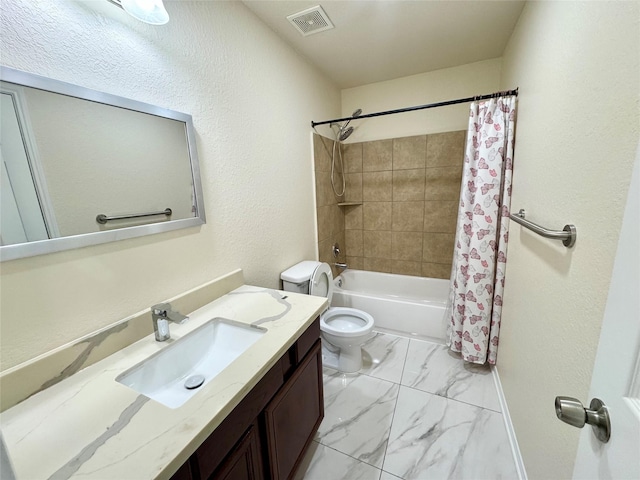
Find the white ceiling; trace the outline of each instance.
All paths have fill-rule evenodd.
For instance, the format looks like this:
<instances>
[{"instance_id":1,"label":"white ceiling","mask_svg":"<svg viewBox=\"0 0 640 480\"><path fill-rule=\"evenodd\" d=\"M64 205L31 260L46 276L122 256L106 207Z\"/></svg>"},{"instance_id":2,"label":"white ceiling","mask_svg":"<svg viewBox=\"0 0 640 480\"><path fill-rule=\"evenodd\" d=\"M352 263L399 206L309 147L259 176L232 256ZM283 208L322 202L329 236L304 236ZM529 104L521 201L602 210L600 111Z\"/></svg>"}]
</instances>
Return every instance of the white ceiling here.
<instances>
[{"instance_id":1,"label":"white ceiling","mask_svg":"<svg viewBox=\"0 0 640 480\"><path fill-rule=\"evenodd\" d=\"M399 0L319 0L313 1L243 0L244 4L282 38L321 70L341 88L348 88L493 58L500 57L520 15L525 2L517 0L490 1L484 0L459 1L455 0L434 1L430 0L403 1ZM285 17L318 4L322 6L334 25L334 29L303 37L288 21Z\"/></svg>"}]
</instances>

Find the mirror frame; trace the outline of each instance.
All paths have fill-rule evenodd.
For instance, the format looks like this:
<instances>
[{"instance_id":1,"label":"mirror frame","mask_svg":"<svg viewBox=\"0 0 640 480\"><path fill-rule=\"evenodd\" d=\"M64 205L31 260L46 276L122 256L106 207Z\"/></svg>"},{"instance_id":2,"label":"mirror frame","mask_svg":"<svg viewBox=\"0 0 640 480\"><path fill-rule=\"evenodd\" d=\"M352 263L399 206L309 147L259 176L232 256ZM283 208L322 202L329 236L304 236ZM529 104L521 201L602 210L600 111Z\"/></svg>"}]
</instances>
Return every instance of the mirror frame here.
<instances>
[{"instance_id":1,"label":"mirror frame","mask_svg":"<svg viewBox=\"0 0 640 480\"><path fill-rule=\"evenodd\" d=\"M196 137L191 115L170 110L141 102L21 71L0 65L0 80L11 83L99 103L109 105L179 121L185 123L185 131L190 160L196 210L194 218L182 219L121 228L107 231L90 233L10 245L0 246L0 261L5 261L73 249L132 238L202 225L206 222L199 165L196 146Z\"/></svg>"}]
</instances>

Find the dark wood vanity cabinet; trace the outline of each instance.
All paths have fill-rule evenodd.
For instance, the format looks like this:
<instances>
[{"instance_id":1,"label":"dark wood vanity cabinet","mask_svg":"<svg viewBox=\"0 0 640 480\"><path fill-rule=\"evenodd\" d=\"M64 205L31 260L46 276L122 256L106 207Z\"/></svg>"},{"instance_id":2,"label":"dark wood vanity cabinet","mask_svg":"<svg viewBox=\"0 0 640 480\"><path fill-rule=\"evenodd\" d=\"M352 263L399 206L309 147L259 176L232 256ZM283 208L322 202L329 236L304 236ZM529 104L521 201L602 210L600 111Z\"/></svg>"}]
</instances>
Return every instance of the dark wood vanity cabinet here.
<instances>
[{"instance_id":1,"label":"dark wood vanity cabinet","mask_svg":"<svg viewBox=\"0 0 640 480\"><path fill-rule=\"evenodd\" d=\"M214 478L221 480L264 480L264 470L260 439L258 429L253 424L241 439L238 444L227 456L215 473Z\"/></svg>"},{"instance_id":2,"label":"dark wood vanity cabinet","mask_svg":"<svg viewBox=\"0 0 640 480\"><path fill-rule=\"evenodd\" d=\"M270 472L270 479L286 479L291 477L303 456L320 424L324 415L321 354L320 344L318 340L309 353L295 371L291 377L266 407L264 411L264 417Z\"/></svg>"},{"instance_id":3,"label":"dark wood vanity cabinet","mask_svg":"<svg viewBox=\"0 0 640 480\"><path fill-rule=\"evenodd\" d=\"M319 319L313 323L216 429L200 446L190 458L173 476L173 480L203 480L207 479L226 480L276 480L292 478L324 416L324 411Z\"/></svg>"}]
</instances>

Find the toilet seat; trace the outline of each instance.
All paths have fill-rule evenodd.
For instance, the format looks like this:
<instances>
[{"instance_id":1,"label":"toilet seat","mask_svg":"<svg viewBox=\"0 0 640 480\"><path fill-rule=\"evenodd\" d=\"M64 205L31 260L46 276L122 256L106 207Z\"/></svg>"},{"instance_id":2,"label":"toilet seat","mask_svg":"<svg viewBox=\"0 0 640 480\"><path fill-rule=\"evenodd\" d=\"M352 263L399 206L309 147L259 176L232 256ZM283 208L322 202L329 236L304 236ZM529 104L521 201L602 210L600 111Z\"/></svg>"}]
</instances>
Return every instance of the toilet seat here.
<instances>
[{"instance_id":1,"label":"toilet seat","mask_svg":"<svg viewBox=\"0 0 640 480\"><path fill-rule=\"evenodd\" d=\"M322 339L322 364L344 373L353 373L359 371L362 367L362 352L361 347L371 336L374 325L374 319L370 314L353 308L341 307L331 307L320 315L320 332ZM331 267L326 263L315 261L302 261L282 272L281 277L284 290L327 298L330 306L332 300L334 285Z\"/></svg>"},{"instance_id":2,"label":"toilet seat","mask_svg":"<svg viewBox=\"0 0 640 480\"><path fill-rule=\"evenodd\" d=\"M310 278L309 285L309 292L311 295L323 297L327 298L330 305L332 298L334 289L332 272L330 266L326 263L319 263Z\"/></svg>"},{"instance_id":3,"label":"toilet seat","mask_svg":"<svg viewBox=\"0 0 640 480\"><path fill-rule=\"evenodd\" d=\"M343 307L330 307L320 318L320 325L321 331L341 337L356 337L368 334L372 329L374 325L374 320L371 315L363 311L351 308Z\"/></svg>"}]
</instances>

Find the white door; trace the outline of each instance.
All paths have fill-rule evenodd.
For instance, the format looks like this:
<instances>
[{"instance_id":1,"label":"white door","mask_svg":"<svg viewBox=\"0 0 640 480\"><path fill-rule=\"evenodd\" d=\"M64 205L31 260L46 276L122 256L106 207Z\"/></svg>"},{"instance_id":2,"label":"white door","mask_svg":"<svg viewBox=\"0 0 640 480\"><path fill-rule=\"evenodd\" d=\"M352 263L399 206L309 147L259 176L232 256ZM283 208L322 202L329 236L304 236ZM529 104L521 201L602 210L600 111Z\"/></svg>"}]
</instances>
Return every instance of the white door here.
<instances>
[{"instance_id":1,"label":"white door","mask_svg":"<svg viewBox=\"0 0 640 480\"><path fill-rule=\"evenodd\" d=\"M0 245L9 245L23 243L28 241L26 232L24 228L13 189L11 184L5 162L2 157L2 150L0 147L0 162L1 166L0 181Z\"/></svg>"},{"instance_id":2,"label":"white door","mask_svg":"<svg viewBox=\"0 0 640 480\"><path fill-rule=\"evenodd\" d=\"M0 94L0 113L2 120L0 124L0 150L2 165L2 181L1 200L4 206L14 202L19 216L17 222L9 220L4 207L1 225L3 245L18 243L21 236L26 236L26 241L44 240L49 237L33 175L32 166L27 154L24 132L20 122L14 94L3 88Z\"/></svg>"},{"instance_id":3,"label":"white door","mask_svg":"<svg viewBox=\"0 0 640 480\"><path fill-rule=\"evenodd\" d=\"M595 438L589 425L585 425L582 431L573 475L574 479L640 479L640 271L640 146L635 162L607 301L589 395L589 399L581 399L587 406L591 398L597 397L608 406L611 422L611 436L608 443L602 443ZM563 395L572 395L567 392Z\"/></svg>"}]
</instances>

